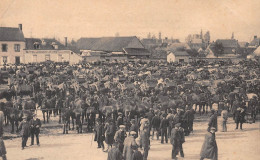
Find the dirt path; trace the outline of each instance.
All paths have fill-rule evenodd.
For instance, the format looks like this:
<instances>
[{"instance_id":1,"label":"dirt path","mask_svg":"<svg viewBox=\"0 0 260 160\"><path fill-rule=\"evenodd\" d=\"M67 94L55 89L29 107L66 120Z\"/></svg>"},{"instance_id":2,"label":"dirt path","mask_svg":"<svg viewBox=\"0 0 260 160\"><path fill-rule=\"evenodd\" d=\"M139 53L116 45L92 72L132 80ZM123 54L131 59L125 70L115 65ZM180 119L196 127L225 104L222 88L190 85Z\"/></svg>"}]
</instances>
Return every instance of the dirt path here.
<instances>
[{"instance_id":1,"label":"dirt path","mask_svg":"<svg viewBox=\"0 0 260 160\"><path fill-rule=\"evenodd\" d=\"M7 158L11 160L42 160L40 159L49 160L76 160L80 159L91 160L105 160L107 157L107 153L102 152L102 150L97 148L96 142L92 142L92 146L91 144L92 134L80 134L80 135L73 133L66 135L61 134L60 129L54 129L51 131L57 135L41 135L40 140L42 146L35 146L29 147L24 150L21 150L21 139L17 138L12 140L5 140L5 144L7 149ZM228 129L228 133L218 132L217 131L216 136L219 152L219 160L257 160L260 156L260 136L259 127L260 123L258 122L254 124L244 124L244 130L234 130L235 126L232 120L229 118ZM186 142L183 144L185 156L184 160L198 160L200 151L204 138L207 123L198 119L194 126L194 133L187 137L186 138ZM160 144L160 141L155 140L151 142L151 147L148 159L151 160L167 160L171 159L171 144ZM30 137L27 144L30 145ZM221 127L219 121L219 128Z\"/></svg>"}]
</instances>

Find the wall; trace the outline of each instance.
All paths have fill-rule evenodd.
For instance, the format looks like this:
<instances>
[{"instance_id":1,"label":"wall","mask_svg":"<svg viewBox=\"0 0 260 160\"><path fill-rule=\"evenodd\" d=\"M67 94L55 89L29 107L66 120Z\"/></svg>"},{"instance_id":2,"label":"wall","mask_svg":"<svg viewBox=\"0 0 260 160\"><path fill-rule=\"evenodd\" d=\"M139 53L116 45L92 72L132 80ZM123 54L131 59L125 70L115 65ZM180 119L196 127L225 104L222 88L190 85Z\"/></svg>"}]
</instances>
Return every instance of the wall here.
<instances>
[{"instance_id":1,"label":"wall","mask_svg":"<svg viewBox=\"0 0 260 160\"><path fill-rule=\"evenodd\" d=\"M179 62L180 59L184 59L184 62L190 62L190 58L187 56L175 56L175 62Z\"/></svg>"},{"instance_id":2,"label":"wall","mask_svg":"<svg viewBox=\"0 0 260 160\"><path fill-rule=\"evenodd\" d=\"M15 64L15 56L20 57L20 63L23 63L24 61L23 55L23 51L25 48L25 42L17 41L0 41L0 65L1 65L5 64L3 62L3 56L7 56L7 64ZM8 48L7 52L2 52L2 44L7 44ZM20 44L20 52L15 52L14 47L15 44Z\"/></svg>"},{"instance_id":3,"label":"wall","mask_svg":"<svg viewBox=\"0 0 260 160\"><path fill-rule=\"evenodd\" d=\"M46 61L46 55L49 55L50 57L50 61L59 62L70 62L71 58L71 51L69 50L25 50L24 52L24 56L25 60L24 63L37 63L44 62ZM34 56L37 56L37 58L36 62L35 61Z\"/></svg>"}]
</instances>

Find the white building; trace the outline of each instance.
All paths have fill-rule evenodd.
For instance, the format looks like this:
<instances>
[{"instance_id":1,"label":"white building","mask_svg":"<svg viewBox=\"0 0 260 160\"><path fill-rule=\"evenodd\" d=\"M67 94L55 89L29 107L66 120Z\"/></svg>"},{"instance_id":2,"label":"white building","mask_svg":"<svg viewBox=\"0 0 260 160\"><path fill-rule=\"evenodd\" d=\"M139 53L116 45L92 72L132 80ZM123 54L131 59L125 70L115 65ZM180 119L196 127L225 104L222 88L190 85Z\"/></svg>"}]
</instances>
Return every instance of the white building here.
<instances>
[{"instance_id":1,"label":"white building","mask_svg":"<svg viewBox=\"0 0 260 160\"><path fill-rule=\"evenodd\" d=\"M19 24L18 28L4 27L0 27L0 65L9 64L19 64L24 62L23 55L23 51L25 48L25 41L24 36L22 30L22 24Z\"/></svg>"},{"instance_id":2,"label":"white building","mask_svg":"<svg viewBox=\"0 0 260 160\"><path fill-rule=\"evenodd\" d=\"M190 62L190 55L185 51L176 51L172 52L168 52L170 53L167 55L167 61L168 63L175 62L181 62L179 63L186 62L186 63Z\"/></svg>"},{"instance_id":3,"label":"white building","mask_svg":"<svg viewBox=\"0 0 260 160\"><path fill-rule=\"evenodd\" d=\"M24 63L39 63L47 61L60 62L68 62L71 64L79 63L81 60L81 56L78 55L70 50L65 46L67 43L65 40L65 45L61 44L61 43L54 39L49 39L43 38L45 39L33 38L26 38L26 48L24 51Z\"/></svg>"}]
</instances>

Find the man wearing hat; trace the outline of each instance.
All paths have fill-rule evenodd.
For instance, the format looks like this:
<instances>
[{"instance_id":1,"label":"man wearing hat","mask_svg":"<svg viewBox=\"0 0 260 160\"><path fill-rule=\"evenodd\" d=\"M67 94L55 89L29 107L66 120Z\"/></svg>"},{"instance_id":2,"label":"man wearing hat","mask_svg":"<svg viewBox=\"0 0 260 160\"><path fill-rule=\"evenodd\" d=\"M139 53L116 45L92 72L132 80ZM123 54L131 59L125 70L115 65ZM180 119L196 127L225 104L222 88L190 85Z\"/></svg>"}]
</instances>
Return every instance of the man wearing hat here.
<instances>
[{"instance_id":1,"label":"man wearing hat","mask_svg":"<svg viewBox=\"0 0 260 160\"><path fill-rule=\"evenodd\" d=\"M210 119L209 120L208 127L207 131L210 132L210 128L214 127L216 130L216 132L218 127L217 118L217 113L213 108L211 111Z\"/></svg>"},{"instance_id":2,"label":"man wearing hat","mask_svg":"<svg viewBox=\"0 0 260 160\"><path fill-rule=\"evenodd\" d=\"M218 158L218 149L215 137L215 133L216 129L217 128L211 127L210 132L206 133L204 143L203 143L200 155L201 156L200 160L204 160L204 158L215 160L219 159Z\"/></svg>"},{"instance_id":3,"label":"man wearing hat","mask_svg":"<svg viewBox=\"0 0 260 160\"><path fill-rule=\"evenodd\" d=\"M30 127L31 141L31 145L34 145L34 136L35 134L36 138L37 145L40 145L39 139L39 135L40 131L41 123L40 119L37 118L35 113L33 116L33 119L31 119L29 125L30 123Z\"/></svg>"},{"instance_id":4,"label":"man wearing hat","mask_svg":"<svg viewBox=\"0 0 260 160\"><path fill-rule=\"evenodd\" d=\"M245 121L245 117L244 119L245 115L245 109L240 107L239 106L235 112L234 111L234 115L236 126L236 128L237 130L240 122L240 128L242 131L242 126Z\"/></svg>"},{"instance_id":5,"label":"man wearing hat","mask_svg":"<svg viewBox=\"0 0 260 160\"><path fill-rule=\"evenodd\" d=\"M30 129L29 124L27 120L27 117L25 116L22 117L23 121L19 124L18 130L22 131L20 132L22 136L22 149L23 151L24 147L28 147L26 145L28 138L30 134L30 130L28 129Z\"/></svg>"},{"instance_id":6,"label":"man wearing hat","mask_svg":"<svg viewBox=\"0 0 260 160\"><path fill-rule=\"evenodd\" d=\"M123 117L122 113L120 112L119 111L118 116L116 123L117 128L119 128L119 126L124 124Z\"/></svg>"},{"instance_id":7,"label":"man wearing hat","mask_svg":"<svg viewBox=\"0 0 260 160\"><path fill-rule=\"evenodd\" d=\"M137 143L136 142L134 137L136 134L136 132L132 131L131 131L129 136L125 139L124 144L123 154L124 160L132 160L133 152L133 148L131 147L135 146L138 147Z\"/></svg>"},{"instance_id":8,"label":"man wearing hat","mask_svg":"<svg viewBox=\"0 0 260 160\"><path fill-rule=\"evenodd\" d=\"M124 141L127 135L126 134L125 127L124 125L120 125L119 128L118 132L117 130L114 137L114 141L118 143L118 147L121 153L123 153L124 143Z\"/></svg>"}]
</instances>

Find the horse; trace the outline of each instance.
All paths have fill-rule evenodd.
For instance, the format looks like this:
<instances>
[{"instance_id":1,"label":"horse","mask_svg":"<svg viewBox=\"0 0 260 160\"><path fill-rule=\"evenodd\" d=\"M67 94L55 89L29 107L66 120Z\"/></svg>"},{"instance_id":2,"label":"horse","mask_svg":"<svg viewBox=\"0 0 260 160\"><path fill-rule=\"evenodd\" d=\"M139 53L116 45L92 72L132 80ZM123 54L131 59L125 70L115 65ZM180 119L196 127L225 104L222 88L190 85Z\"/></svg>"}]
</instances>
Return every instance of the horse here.
<instances>
[{"instance_id":1,"label":"horse","mask_svg":"<svg viewBox=\"0 0 260 160\"><path fill-rule=\"evenodd\" d=\"M42 102L42 108L41 106L44 122L45 124L45 114L46 112L47 123L49 123L50 114L52 113L52 109L55 107L55 103L56 103L55 97L54 97L50 99L44 98Z\"/></svg>"}]
</instances>

